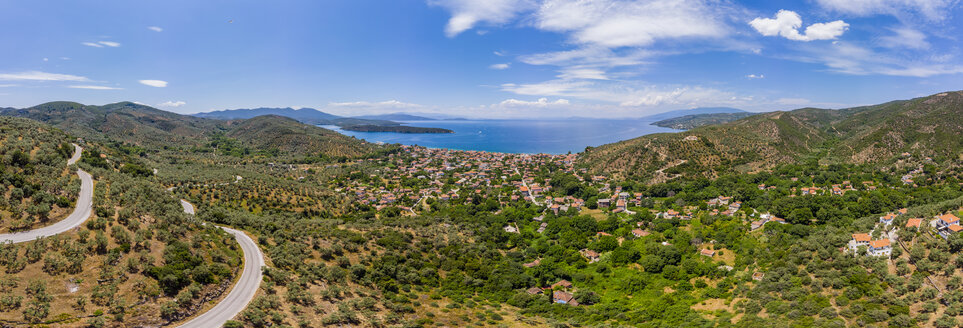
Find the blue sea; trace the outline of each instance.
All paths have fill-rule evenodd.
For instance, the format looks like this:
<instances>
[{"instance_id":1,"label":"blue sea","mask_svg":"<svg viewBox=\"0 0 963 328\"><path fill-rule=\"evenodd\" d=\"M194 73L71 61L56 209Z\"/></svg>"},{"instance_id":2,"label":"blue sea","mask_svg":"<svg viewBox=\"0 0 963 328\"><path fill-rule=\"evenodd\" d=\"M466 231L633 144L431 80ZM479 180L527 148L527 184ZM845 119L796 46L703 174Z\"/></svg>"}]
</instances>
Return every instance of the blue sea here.
<instances>
[{"instance_id":1,"label":"blue sea","mask_svg":"<svg viewBox=\"0 0 963 328\"><path fill-rule=\"evenodd\" d=\"M417 145L433 148L444 148L460 150L472 150L496 152L536 154L536 153L559 154L583 152L586 147L606 144L654 133L680 131L651 125L651 121L631 120L583 119L570 119L568 120L453 120L411 121L401 122L410 126L443 128L456 131L452 134L411 134L380 132L366 132L346 131L334 126L322 126L339 132L343 134L372 142L397 143L408 145Z\"/></svg>"}]
</instances>

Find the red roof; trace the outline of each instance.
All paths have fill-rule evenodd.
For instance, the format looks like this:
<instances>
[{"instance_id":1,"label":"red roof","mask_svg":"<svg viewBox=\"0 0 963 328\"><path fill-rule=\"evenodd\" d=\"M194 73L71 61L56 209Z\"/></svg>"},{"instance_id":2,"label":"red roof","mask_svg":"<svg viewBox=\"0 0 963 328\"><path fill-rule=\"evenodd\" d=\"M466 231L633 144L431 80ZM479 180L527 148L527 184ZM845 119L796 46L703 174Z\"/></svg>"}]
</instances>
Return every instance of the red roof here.
<instances>
[{"instance_id":1,"label":"red roof","mask_svg":"<svg viewBox=\"0 0 963 328\"><path fill-rule=\"evenodd\" d=\"M869 242L871 239L870 235L866 234L853 234L852 236L855 241L860 242Z\"/></svg>"},{"instance_id":2,"label":"red roof","mask_svg":"<svg viewBox=\"0 0 963 328\"><path fill-rule=\"evenodd\" d=\"M921 224L923 220L919 218L912 218L907 221L906 227L916 227L918 228Z\"/></svg>"},{"instance_id":3,"label":"red roof","mask_svg":"<svg viewBox=\"0 0 963 328\"><path fill-rule=\"evenodd\" d=\"M890 246L890 240L888 239L883 239L879 240L874 240L870 242L870 246L873 248L879 248L886 247Z\"/></svg>"},{"instance_id":4,"label":"red roof","mask_svg":"<svg viewBox=\"0 0 963 328\"><path fill-rule=\"evenodd\" d=\"M942 215L938 217L942 221L947 224L951 224L959 222L959 218L954 215L950 213L948 214Z\"/></svg>"}]
</instances>

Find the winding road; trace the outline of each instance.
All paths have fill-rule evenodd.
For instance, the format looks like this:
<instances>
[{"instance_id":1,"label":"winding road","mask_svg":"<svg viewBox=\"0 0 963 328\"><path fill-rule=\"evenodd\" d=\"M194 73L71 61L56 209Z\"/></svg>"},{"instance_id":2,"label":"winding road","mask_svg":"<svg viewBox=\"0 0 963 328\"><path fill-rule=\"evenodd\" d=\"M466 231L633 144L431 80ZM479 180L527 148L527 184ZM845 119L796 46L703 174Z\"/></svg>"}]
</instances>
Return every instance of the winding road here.
<instances>
[{"instance_id":1,"label":"winding road","mask_svg":"<svg viewBox=\"0 0 963 328\"><path fill-rule=\"evenodd\" d=\"M28 231L0 234L0 242L7 242L20 243L48 237L59 234L80 226L90 215L92 211L92 201L93 185L92 176L88 173L78 168L77 173L81 180L81 187L74 211L66 218L52 225ZM74 143L75 148L75 152L72 157L68 160L68 166L76 163L81 157L82 148Z\"/></svg>"},{"instance_id":2,"label":"winding road","mask_svg":"<svg viewBox=\"0 0 963 328\"><path fill-rule=\"evenodd\" d=\"M242 231L221 226L218 227L233 235L240 245L244 255L244 267L238 280L227 296L211 309L183 324L178 328L201 328L222 327L227 321L232 319L243 310L254 297L262 280L262 268L265 262L262 254L256 243ZM187 201L181 200L185 213L194 215L194 206Z\"/></svg>"}]
</instances>

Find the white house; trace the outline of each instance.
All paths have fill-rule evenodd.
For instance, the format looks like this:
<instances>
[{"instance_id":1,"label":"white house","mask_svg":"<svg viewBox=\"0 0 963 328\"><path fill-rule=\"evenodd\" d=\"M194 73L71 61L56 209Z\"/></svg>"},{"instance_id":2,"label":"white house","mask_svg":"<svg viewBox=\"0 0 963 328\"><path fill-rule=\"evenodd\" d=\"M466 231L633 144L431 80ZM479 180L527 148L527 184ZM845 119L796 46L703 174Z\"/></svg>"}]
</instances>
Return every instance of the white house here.
<instances>
[{"instance_id":1,"label":"white house","mask_svg":"<svg viewBox=\"0 0 963 328\"><path fill-rule=\"evenodd\" d=\"M874 256L884 256L889 257L892 251L890 239L882 239L880 240L874 240L869 243L869 247L867 251L869 255Z\"/></svg>"}]
</instances>

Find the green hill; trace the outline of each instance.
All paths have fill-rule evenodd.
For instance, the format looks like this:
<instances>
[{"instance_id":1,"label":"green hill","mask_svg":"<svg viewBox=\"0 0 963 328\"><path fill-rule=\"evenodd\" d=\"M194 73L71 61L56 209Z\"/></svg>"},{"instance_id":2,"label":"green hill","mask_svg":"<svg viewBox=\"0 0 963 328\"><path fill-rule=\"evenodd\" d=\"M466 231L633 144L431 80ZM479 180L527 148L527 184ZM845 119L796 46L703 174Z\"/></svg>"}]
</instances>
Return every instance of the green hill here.
<instances>
[{"instance_id":1,"label":"green hill","mask_svg":"<svg viewBox=\"0 0 963 328\"><path fill-rule=\"evenodd\" d=\"M332 131L278 116L263 116L242 120L224 121L177 114L130 102L123 102L99 106L87 105L71 102L51 102L28 108L3 111L3 115L24 117L50 124L75 135L95 140L106 140L145 147L206 147L214 143L240 144L256 152L295 155L321 155L345 157L359 157L376 150L376 146ZM224 137L237 140L225 140Z\"/></svg>"},{"instance_id":2,"label":"green hill","mask_svg":"<svg viewBox=\"0 0 963 328\"><path fill-rule=\"evenodd\" d=\"M757 113L742 112L737 113L717 113L690 115L662 120L652 123L652 125L669 128L683 130L687 130L706 125L721 124L730 122L756 114Z\"/></svg>"},{"instance_id":3,"label":"green hill","mask_svg":"<svg viewBox=\"0 0 963 328\"><path fill-rule=\"evenodd\" d=\"M346 136L331 130L301 123L293 119L272 115L267 115L230 123L230 130L225 136L236 139L253 148L264 150L278 150L285 153L318 154L336 157L359 157L375 150L376 146L351 137Z\"/></svg>"},{"instance_id":4,"label":"green hill","mask_svg":"<svg viewBox=\"0 0 963 328\"><path fill-rule=\"evenodd\" d=\"M581 164L596 173L661 180L679 175L713 177L723 172L737 171L744 172L768 168L778 164L800 162L809 159L818 159L824 163L884 163L905 152L934 158L939 161L958 159L963 146L963 92L949 92L916 99L838 110L807 108L790 111L759 114L724 124L703 126L685 132L655 134L588 149L581 157Z\"/></svg>"}]
</instances>

